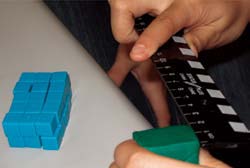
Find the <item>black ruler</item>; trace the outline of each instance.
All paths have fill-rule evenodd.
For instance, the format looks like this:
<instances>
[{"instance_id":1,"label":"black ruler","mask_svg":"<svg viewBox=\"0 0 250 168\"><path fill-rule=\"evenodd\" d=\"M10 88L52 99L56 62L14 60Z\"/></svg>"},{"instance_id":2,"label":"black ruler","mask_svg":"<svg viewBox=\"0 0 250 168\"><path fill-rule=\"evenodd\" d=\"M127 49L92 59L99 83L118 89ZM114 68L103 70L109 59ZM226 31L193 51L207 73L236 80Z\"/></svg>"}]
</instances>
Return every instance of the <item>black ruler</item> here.
<instances>
[{"instance_id":1,"label":"black ruler","mask_svg":"<svg viewBox=\"0 0 250 168\"><path fill-rule=\"evenodd\" d=\"M174 100L181 115L185 123L191 126L199 139L201 146L217 153L218 157L227 162L232 162L227 159L235 158L230 154L241 153L244 151L250 152L250 131L241 120L234 109L228 102L222 92L219 90L214 81L208 73L203 65L195 56L180 33L177 33L155 53L152 59L171 96ZM154 18L146 14L145 16L136 19L135 27L140 34L153 19ZM240 167L244 167L238 165L241 161L240 159L233 163Z\"/></svg>"}]
</instances>

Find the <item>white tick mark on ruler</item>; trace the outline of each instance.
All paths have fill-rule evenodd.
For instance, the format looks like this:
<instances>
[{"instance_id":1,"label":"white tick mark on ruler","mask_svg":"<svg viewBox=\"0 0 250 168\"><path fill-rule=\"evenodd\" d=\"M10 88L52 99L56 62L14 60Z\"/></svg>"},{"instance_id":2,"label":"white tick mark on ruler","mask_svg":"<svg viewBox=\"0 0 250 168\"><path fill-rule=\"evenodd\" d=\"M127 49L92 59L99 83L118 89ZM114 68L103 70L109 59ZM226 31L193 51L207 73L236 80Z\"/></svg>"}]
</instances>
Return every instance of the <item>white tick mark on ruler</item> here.
<instances>
[{"instance_id":1,"label":"white tick mark on ruler","mask_svg":"<svg viewBox=\"0 0 250 168\"><path fill-rule=\"evenodd\" d=\"M191 49L185 48L179 48L179 49L183 55L191 56L195 56L195 55Z\"/></svg>"},{"instance_id":2,"label":"white tick mark on ruler","mask_svg":"<svg viewBox=\"0 0 250 168\"><path fill-rule=\"evenodd\" d=\"M230 125L235 132L250 133L250 132L247 128L244 123L238 122L229 122Z\"/></svg>"},{"instance_id":3,"label":"white tick mark on ruler","mask_svg":"<svg viewBox=\"0 0 250 168\"><path fill-rule=\"evenodd\" d=\"M212 89L207 89L207 91L211 97L216 98L218 98L225 99L225 98L221 91Z\"/></svg>"},{"instance_id":4,"label":"white tick mark on ruler","mask_svg":"<svg viewBox=\"0 0 250 168\"><path fill-rule=\"evenodd\" d=\"M189 65L193 68L198 69L206 69L204 67L200 62L196 61L187 61Z\"/></svg>"},{"instance_id":5,"label":"white tick mark on ruler","mask_svg":"<svg viewBox=\"0 0 250 168\"><path fill-rule=\"evenodd\" d=\"M237 115L237 114L231 106L227 105L217 105L217 106L223 114L236 115Z\"/></svg>"},{"instance_id":6,"label":"white tick mark on ruler","mask_svg":"<svg viewBox=\"0 0 250 168\"><path fill-rule=\"evenodd\" d=\"M177 36L173 36L172 39L177 43L187 44L186 40L182 37Z\"/></svg>"},{"instance_id":7,"label":"white tick mark on ruler","mask_svg":"<svg viewBox=\"0 0 250 168\"><path fill-rule=\"evenodd\" d=\"M197 76L201 82L210 83L214 83L213 79L208 75L197 74Z\"/></svg>"}]
</instances>

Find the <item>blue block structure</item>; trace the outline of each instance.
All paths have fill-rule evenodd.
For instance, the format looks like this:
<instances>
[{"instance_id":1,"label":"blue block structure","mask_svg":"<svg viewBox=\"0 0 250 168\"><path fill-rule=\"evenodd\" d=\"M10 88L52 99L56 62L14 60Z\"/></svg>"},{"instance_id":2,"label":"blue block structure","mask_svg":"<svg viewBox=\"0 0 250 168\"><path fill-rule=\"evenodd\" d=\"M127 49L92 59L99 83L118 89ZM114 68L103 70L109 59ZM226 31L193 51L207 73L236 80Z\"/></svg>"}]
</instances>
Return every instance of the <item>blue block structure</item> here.
<instances>
[{"instance_id":1,"label":"blue block structure","mask_svg":"<svg viewBox=\"0 0 250 168\"><path fill-rule=\"evenodd\" d=\"M3 129L9 143L9 147L17 147L21 148L25 147L34 148L42 148L46 150L59 150L66 129L70 118L71 102L72 93L69 75L66 71L60 72L24 72L22 73L13 90L13 99L9 111L5 116L2 122Z\"/></svg>"}]
</instances>

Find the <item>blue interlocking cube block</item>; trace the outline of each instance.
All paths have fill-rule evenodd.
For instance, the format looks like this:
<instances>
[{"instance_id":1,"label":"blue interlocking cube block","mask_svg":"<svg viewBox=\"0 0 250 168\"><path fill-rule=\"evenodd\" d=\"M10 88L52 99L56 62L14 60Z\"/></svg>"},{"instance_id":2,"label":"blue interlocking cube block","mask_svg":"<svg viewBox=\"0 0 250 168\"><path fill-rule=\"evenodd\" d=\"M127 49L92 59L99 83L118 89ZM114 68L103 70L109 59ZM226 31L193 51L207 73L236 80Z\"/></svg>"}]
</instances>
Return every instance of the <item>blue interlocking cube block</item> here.
<instances>
[{"instance_id":1,"label":"blue interlocking cube block","mask_svg":"<svg viewBox=\"0 0 250 168\"><path fill-rule=\"evenodd\" d=\"M13 90L13 94L20 93L26 93L30 92L30 91L32 87L32 83L30 82L17 82Z\"/></svg>"},{"instance_id":2,"label":"blue interlocking cube block","mask_svg":"<svg viewBox=\"0 0 250 168\"><path fill-rule=\"evenodd\" d=\"M64 113L62 117L61 124L62 126L67 127L69 121L70 115L70 113L66 113L68 112ZM68 108L65 108L65 110L68 110Z\"/></svg>"},{"instance_id":3,"label":"blue interlocking cube block","mask_svg":"<svg viewBox=\"0 0 250 168\"><path fill-rule=\"evenodd\" d=\"M37 82L47 82L48 83L49 82L51 77L51 73L47 72L39 72L35 74L34 81Z\"/></svg>"},{"instance_id":4,"label":"blue interlocking cube block","mask_svg":"<svg viewBox=\"0 0 250 168\"><path fill-rule=\"evenodd\" d=\"M26 103L24 102L17 102L13 101L10 107L9 112L10 113L19 113L20 114L25 113Z\"/></svg>"},{"instance_id":5,"label":"blue interlocking cube block","mask_svg":"<svg viewBox=\"0 0 250 168\"><path fill-rule=\"evenodd\" d=\"M15 95L14 93L14 97L12 101L13 102L19 102L23 104L26 104L27 100L28 102L29 96L31 94L27 93L16 93Z\"/></svg>"},{"instance_id":6,"label":"blue interlocking cube block","mask_svg":"<svg viewBox=\"0 0 250 168\"><path fill-rule=\"evenodd\" d=\"M57 150L59 149L64 135L65 129L65 127L61 126L59 126L55 132L56 133L52 136L46 137L47 136L41 137L41 138L43 149L50 150Z\"/></svg>"},{"instance_id":7,"label":"blue interlocking cube block","mask_svg":"<svg viewBox=\"0 0 250 168\"><path fill-rule=\"evenodd\" d=\"M24 141L22 136L9 136L8 138L9 146L12 147L19 147L20 148L25 147Z\"/></svg>"},{"instance_id":8,"label":"blue interlocking cube block","mask_svg":"<svg viewBox=\"0 0 250 168\"><path fill-rule=\"evenodd\" d=\"M66 100L66 104L64 109L61 121L61 125L66 127L68 124L70 116L71 102L71 95L69 95Z\"/></svg>"},{"instance_id":9,"label":"blue interlocking cube block","mask_svg":"<svg viewBox=\"0 0 250 168\"><path fill-rule=\"evenodd\" d=\"M29 82L33 83L34 82L34 78L36 73L34 72L23 72L20 77L19 80L19 82Z\"/></svg>"},{"instance_id":10,"label":"blue interlocking cube block","mask_svg":"<svg viewBox=\"0 0 250 168\"><path fill-rule=\"evenodd\" d=\"M58 93L64 93L62 94L66 95L70 94L71 90L71 88L70 90L71 85L68 74L65 72L56 72L54 73L53 74L51 80L49 91L49 93L56 92L56 93L60 92Z\"/></svg>"},{"instance_id":11,"label":"blue interlocking cube block","mask_svg":"<svg viewBox=\"0 0 250 168\"><path fill-rule=\"evenodd\" d=\"M72 91L69 76L67 72L55 72L51 73L47 72L23 72L19 78L13 90L13 99L9 111L5 116L2 124L5 135L7 136L10 147L24 147L39 148L43 146L44 149L55 150L59 149L65 130L68 124L70 115Z\"/></svg>"},{"instance_id":12,"label":"blue interlocking cube block","mask_svg":"<svg viewBox=\"0 0 250 168\"><path fill-rule=\"evenodd\" d=\"M2 122L3 129L6 136L21 136L19 129L19 123L21 119L24 115L22 114L11 113L7 113L5 116L3 121Z\"/></svg>"},{"instance_id":13,"label":"blue interlocking cube block","mask_svg":"<svg viewBox=\"0 0 250 168\"><path fill-rule=\"evenodd\" d=\"M24 143L24 147L37 148L41 148L42 144L41 145L41 140L39 136L24 136L23 139Z\"/></svg>"},{"instance_id":14,"label":"blue interlocking cube block","mask_svg":"<svg viewBox=\"0 0 250 168\"><path fill-rule=\"evenodd\" d=\"M59 124L57 120L55 115L51 114L40 114L40 116L38 120L37 120L35 124L36 128L37 135L42 136L53 136L55 132L55 131Z\"/></svg>"},{"instance_id":15,"label":"blue interlocking cube block","mask_svg":"<svg viewBox=\"0 0 250 168\"><path fill-rule=\"evenodd\" d=\"M65 102L66 96L68 96L64 94L66 93L61 92L63 93L57 92L48 92L47 94L46 103L54 103L61 102L59 103L64 104Z\"/></svg>"},{"instance_id":16,"label":"blue interlocking cube block","mask_svg":"<svg viewBox=\"0 0 250 168\"><path fill-rule=\"evenodd\" d=\"M62 115L63 109L63 105L65 105L61 102L53 102L49 103L45 103L44 107L42 111L43 114L53 114L56 118L57 122L60 122Z\"/></svg>"},{"instance_id":17,"label":"blue interlocking cube block","mask_svg":"<svg viewBox=\"0 0 250 168\"><path fill-rule=\"evenodd\" d=\"M29 96L28 103L39 102L43 102L47 99L45 99L47 95L47 93L41 92L30 92Z\"/></svg>"},{"instance_id":18,"label":"blue interlocking cube block","mask_svg":"<svg viewBox=\"0 0 250 168\"><path fill-rule=\"evenodd\" d=\"M63 82L54 82L50 84L49 93L58 93L69 94L70 90L70 86L69 83Z\"/></svg>"},{"instance_id":19,"label":"blue interlocking cube block","mask_svg":"<svg viewBox=\"0 0 250 168\"><path fill-rule=\"evenodd\" d=\"M23 136L35 136L37 135L36 132L35 124L39 117L39 114L25 114L27 115L23 115L21 119L20 117L18 128L19 126L20 135Z\"/></svg>"},{"instance_id":20,"label":"blue interlocking cube block","mask_svg":"<svg viewBox=\"0 0 250 168\"><path fill-rule=\"evenodd\" d=\"M47 93L49 86L49 82L37 82L33 84L32 88L32 92L42 92Z\"/></svg>"},{"instance_id":21,"label":"blue interlocking cube block","mask_svg":"<svg viewBox=\"0 0 250 168\"><path fill-rule=\"evenodd\" d=\"M56 82L63 82L70 83L69 76L67 72L62 72L64 71L60 72L55 72L53 73L50 81L51 83Z\"/></svg>"},{"instance_id":22,"label":"blue interlocking cube block","mask_svg":"<svg viewBox=\"0 0 250 168\"><path fill-rule=\"evenodd\" d=\"M67 104L64 110L63 117L62 115L61 125L66 127L68 124L70 116L69 109L70 111L70 106L69 108L70 104Z\"/></svg>"},{"instance_id":23,"label":"blue interlocking cube block","mask_svg":"<svg viewBox=\"0 0 250 168\"><path fill-rule=\"evenodd\" d=\"M38 101L38 102L27 103L26 107L25 105L25 113L28 114L32 114L37 113L35 114L41 113L44 103L45 102L39 101L41 102Z\"/></svg>"}]
</instances>

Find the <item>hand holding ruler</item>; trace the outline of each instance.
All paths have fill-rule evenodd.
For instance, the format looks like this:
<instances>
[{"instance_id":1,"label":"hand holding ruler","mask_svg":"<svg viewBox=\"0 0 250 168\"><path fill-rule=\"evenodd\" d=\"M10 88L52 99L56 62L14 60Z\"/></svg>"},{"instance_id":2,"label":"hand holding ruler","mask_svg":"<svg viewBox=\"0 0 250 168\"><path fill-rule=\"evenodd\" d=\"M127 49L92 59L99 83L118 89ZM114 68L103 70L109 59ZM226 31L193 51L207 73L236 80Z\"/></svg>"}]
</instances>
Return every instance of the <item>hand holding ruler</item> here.
<instances>
[{"instance_id":1,"label":"hand holding ruler","mask_svg":"<svg viewBox=\"0 0 250 168\"><path fill-rule=\"evenodd\" d=\"M177 33L152 56L152 60L156 67L169 93L174 100L184 122L192 127L200 142L200 145L205 148L218 154L222 159L237 158L235 155L239 153L240 155L244 151L250 152L250 131L241 120L232 106L228 102L222 92L219 90L214 81L208 73L203 65L194 54L187 44L181 33ZM154 18L148 15L145 15L136 19L135 28L140 34ZM241 158L246 156L242 154ZM234 156L230 155L234 152Z\"/></svg>"}]
</instances>

